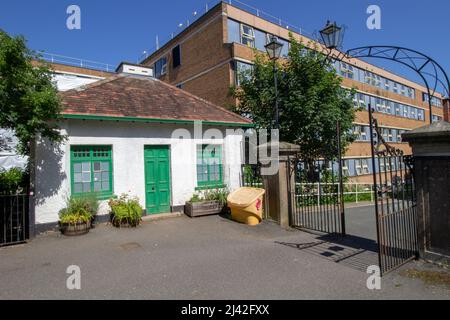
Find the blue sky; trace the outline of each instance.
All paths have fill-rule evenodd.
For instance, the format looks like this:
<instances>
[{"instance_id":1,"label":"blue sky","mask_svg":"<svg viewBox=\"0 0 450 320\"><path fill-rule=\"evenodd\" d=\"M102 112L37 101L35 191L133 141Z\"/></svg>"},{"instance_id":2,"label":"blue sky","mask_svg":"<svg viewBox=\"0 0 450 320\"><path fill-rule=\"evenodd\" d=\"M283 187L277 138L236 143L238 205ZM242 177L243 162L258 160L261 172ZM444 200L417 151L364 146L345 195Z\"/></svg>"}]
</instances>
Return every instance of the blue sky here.
<instances>
[{"instance_id":1,"label":"blue sky","mask_svg":"<svg viewBox=\"0 0 450 320\"><path fill-rule=\"evenodd\" d=\"M34 1L16 0L14 1L2 1L0 5L0 28L14 35L21 34L26 37L32 49L68 56L92 60L116 65L121 61L136 62L144 50L154 47L157 34L162 39L167 39L171 32L177 31L179 23L184 23L191 18L194 11L204 12L205 3L212 0L137 0L117 1L95 0L44 0ZM393 44L410 48L426 53L435 59L450 73L450 63L449 59L450 45L448 38L450 31L450 25L447 21L450 10L450 0L431 0L425 1L413 0L323 0L317 1L307 0L278 0L274 1L242 0L243 2L283 19L312 33L321 28L329 18L347 26L344 49L366 45ZM380 5L382 12L382 30L369 30L366 26L366 8L372 4ZM71 3L81 7L81 30L67 30L66 25L66 9ZM378 64L392 69L396 72L412 77L403 67L372 60Z\"/></svg>"}]
</instances>

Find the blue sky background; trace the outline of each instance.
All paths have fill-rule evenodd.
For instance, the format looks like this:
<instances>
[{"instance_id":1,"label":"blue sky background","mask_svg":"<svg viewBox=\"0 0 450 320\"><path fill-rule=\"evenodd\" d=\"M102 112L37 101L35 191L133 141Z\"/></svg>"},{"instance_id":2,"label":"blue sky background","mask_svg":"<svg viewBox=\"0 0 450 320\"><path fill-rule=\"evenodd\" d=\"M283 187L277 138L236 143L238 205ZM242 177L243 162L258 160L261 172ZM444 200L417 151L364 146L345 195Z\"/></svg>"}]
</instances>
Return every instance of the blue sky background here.
<instances>
[{"instance_id":1,"label":"blue sky background","mask_svg":"<svg viewBox=\"0 0 450 320\"><path fill-rule=\"evenodd\" d=\"M0 2L0 28L14 35L22 34L26 37L32 49L116 65L121 61L136 62L144 50L155 47L155 38L158 34L161 40L169 38L171 32L177 31L179 23L184 23L191 18L194 11L204 12L206 0L137 0L117 1L95 0L43 0L27 1L23 0L7 1ZM345 49L364 45L393 44L410 48L426 53L436 60L450 73L449 51L450 51L448 14L450 10L450 0L430 0L426 1L412 0L323 0L318 1L306 0L279 0L273 1L241 0L248 4L303 28L311 33L315 32L323 26L327 19L335 20L339 23L347 26L344 44ZM70 31L66 27L66 9L71 3L81 6L82 20L82 29ZM371 4L380 5L382 12L382 30L368 30L366 26L366 9ZM417 80L415 76L400 66L372 60L376 64L389 68L396 72Z\"/></svg>"}]
</instances>

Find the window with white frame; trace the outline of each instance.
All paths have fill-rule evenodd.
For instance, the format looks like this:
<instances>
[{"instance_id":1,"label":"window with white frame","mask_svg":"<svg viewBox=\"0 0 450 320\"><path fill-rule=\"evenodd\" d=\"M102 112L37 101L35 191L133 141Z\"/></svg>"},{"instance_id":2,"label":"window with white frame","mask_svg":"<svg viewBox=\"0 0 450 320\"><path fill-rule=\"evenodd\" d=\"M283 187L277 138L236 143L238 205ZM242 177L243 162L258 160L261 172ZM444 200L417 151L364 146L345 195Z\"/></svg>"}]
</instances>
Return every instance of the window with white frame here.
<instances>
[{"instance_id":1,"label":"window with white frame","mask_svg":"<svg viewBox=\"0 0 450 320\"><path fill-rule=\"evenodd\" d=\"M165 57L163 57L161 58L155 62L154 67L155 77L158 78L167 73L167 58Z\"/></svg>"},{"instance_id":2,"label":"window with white frame","mask_svg":"<svg viewBox=\"0 0 450 320\"><path fill-rule=\"evenodd\" d=\"M395 81L393 84L393 91L394 93L398 93L398 85Z\"/></svg>"},{"instance_id":3,"label":"window with white frame","mask_svg":"<svg viewBox=\"0 0 450 320\"><path fill-rule=\"evenodd\" d=\"M405 132L405 130L402 130L398 129L397 132L397 136L396 141L400 143L401 142L402 142L401 134Z\"/></svg>"},{"instance_id":4,"label":"window with white frame","mask_svg":"<svg viewBox=\"0 0 450 320\"><path fill-rule=\"evenodd\" d=\"M387 129L387 141L389 142L393 142L393 134L392 129Z\"/></svg>"},{"instance_id":5,"label":"window with white frame","mask_svg":"<svg viewBox=\"0 0 450 320\"><path fill-rule=\"evenodd\" d=\"M373 74L373 84L371 85L378 87L382 86L381 85L381 80L380 76L379 76L375 74Z\"/></svg>"},{"instance_id":6,"label":"window with white frame","mask_svg":"<svg viewBox=\"0 0 450 320\"><path fill-rule=\"evenodd\" d=\"M362 164L361 160L363 159L355 159L355 163L356 175L362 175Z\"/></svg>"},{"instance_id":7,"label":"window with white frame","mask_svg":"<svg viewBox=\"0 0 450 320\"><path fill-rule=\"evenodd\" d=\"M355 159L355 163L356 173L358 175L362 175L369 174L369 172L368 159L367 159L361 158L363 159Z\"/></svg>"},{"instance_id":8,"label":"window with white frame","mask_svg":"<svg viewBox=\"0 0 450 320\"><path fill-rule=\"evenodd\" d=\"M350 65L346 63L342 62L341 63L340 68L340 72L342 76L347 78L352 79L354 78L354 71L353 66Z\"/></svg>"},{"instance_id":9,"label":"window with white frame","mask_svg":"<svg viewBox=\"0 0 450 320\"><path fill-rule=\"evenodd\" d=\"M255 47L255 33L253 27L243 24L241 24L241 43L249 47Z\"/></svg>"},{"instance_id":10,"label":"window with white frame","mask_svg":"<svg viewBox=\"0 0 450 320\"><path fill-rule=\"evenodd\" d=\"M366 127L364 126L358 125L354 127L354 132L353 132L356 137L355 139L358 141L366 141L367 139L367 134L365 129Z\"/></svg>"},{"instance_id":11,"label":"window with white frame","mask_svg":"<svg viewBox=\"0 0 450 320\"><path fill-rule=\"evenodd\" d=\"M349 168L349 160L344 160L342 166L342 172L343 176L348 176L350 175Z\"/></svg>"},{"instance_id":12,"label":"window with white frame","mask_svg":"<svg viewBox=\"0 0 450 320\"><path fill-rule=\"evenodd\" d=\"M413 89L408 87L407 90L407 96L410 98L414 98L414 93Z\"/></svg>"},{"instance_id":13,"label":"window with white frame","mask_svg":"<svg viewBox=\"0 0 450 320\"><path fill-rule=\"evenodd\" d=\"M426 120L424 118L424 110L420 109L417 109L417 119L422 121Z\"/></svg>"},{"instance_id":14,"label":"window with white frame","mask_svg":"<svg viewBox=\"0 0 450 320\"><path fill-rule=\"evenodd\" d=\"M243 81L248 80L251 78L253 69L253 65L248 63L246 63L239 61L235 61L236 71L236 77L235 82L236 80L236 86L240 86Z\"/></svg>"},{"instance_id":15,"label":"window with white frame","mask_svg":"<svg viewBox=\"0 0 450 320\"><path fill-rule=\"evenodd\" d=\"M395 115L400 116L401 114L401 105L398 103L394 103Z\"/></svg>"},{"instance_id":16,"label":"window with white frame","mask_svg":"<svg viewBox=\"0 0 450 320\"><path fill-rule=\"evenodd\" d=\"M401 85L401 89L400 93L405 96L407 95L406 92L406 87L403 85Z\"/></svg>"},{"instance_id":17,"label":"window with white frame","mask_svg":"<svg viewBox=\"0 0 450 320\"><path fill-rule=\"evenodd\" d=\"M407 106L403 106L403 116L407 118L409 117L409 107Z\"/></svg>"},{"instance_id":18,"label":"window with white frame","mask_svg":"<svg viewBox=\"0 0 450 320\"><path fill-rule=\"evenodd\" d=\"M363 175L371 173L369 172L368 159L361 158L363 159L355 159L355 163L356 173L358 175Z\"/></svg>"}]
</instances>

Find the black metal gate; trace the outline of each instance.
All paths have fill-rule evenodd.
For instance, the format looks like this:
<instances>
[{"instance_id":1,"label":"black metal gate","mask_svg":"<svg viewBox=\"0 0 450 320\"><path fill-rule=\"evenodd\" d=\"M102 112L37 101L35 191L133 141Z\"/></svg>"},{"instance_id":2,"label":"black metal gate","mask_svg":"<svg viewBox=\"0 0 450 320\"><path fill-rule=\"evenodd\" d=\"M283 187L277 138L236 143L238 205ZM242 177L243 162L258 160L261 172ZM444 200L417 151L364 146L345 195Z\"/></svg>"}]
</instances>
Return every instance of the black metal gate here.
<instances>
[{"instance_id":1,"label":"black metal gate","mask_svg":"<svg viewBox=\"0 0 450 320\"><path fill-rule=\"evenodd\" d=\"M345 235L344 187L343 186L342 165L340 141L340 131L339 124L337 124L336 137L337 141L337 152L335 159L329 160L321 158L316 160L308 159L304 159L296 157L289 160L288 170L294 170L294 173L288 173L288 177L295 177L295 182L291 181L288 188L290 195L291 202L290 207L290 225L297 228L316 231L333 234Z\"/></svg>"},{"instance_id":2,"label":"black metal gate","mask_svg":"<svg viewBox=\"0 0 450 320\"><path fill-rule=\"evenodd\" d=\"M0 194L0 246L10 245L24 242L28 237L28 220L29 200L29 196L25 194L3 195Z\"/></svg>"},{"instance_id":3,"label":"black metal gate","mask_svg":"<svg viewBox=\"0 0 450 320\"><path fill-rule=\"evenodd\" d=\"M386 142L378 126L377 120L373 116L371 107L369 106L370 129L372 150L373 181L376 191L374 195L380 272L384 274L417 257L418 253L417 228L417 213L415 193L413 162L411 156L405 156L402 150L393 147Z\"/></svg>"}]
</instances>

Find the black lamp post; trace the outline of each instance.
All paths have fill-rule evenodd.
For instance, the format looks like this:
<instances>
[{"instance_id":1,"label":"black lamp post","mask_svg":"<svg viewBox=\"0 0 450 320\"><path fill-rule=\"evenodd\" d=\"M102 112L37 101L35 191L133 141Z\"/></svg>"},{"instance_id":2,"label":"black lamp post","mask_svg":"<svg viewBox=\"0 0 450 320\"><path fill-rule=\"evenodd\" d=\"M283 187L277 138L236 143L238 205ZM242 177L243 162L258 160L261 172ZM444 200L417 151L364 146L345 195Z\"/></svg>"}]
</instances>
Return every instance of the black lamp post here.
<instances>
[{"instance_id":1,"label":"black lamp post","mask_svg":"<svg viewBox=\"0 0 450 320\"><path fill-rule=\"evenodd\" d=\"M279 129L279 113L278 100L277 77L277 66L276 61L280 58L283 45L283 44L278 41L277 37L273 36L271 36L270 41L265 47L271 61L272 59L273 63L274 78L275 92L275 129Z\"/></svg>"},{"instance_id":2,"label":"black lamp post","mask_svg":"<svg viewBox=\"0 0 450 320\"><path fill-rule=\"evenodd\" d=\"M342 45L343 39L343 29L334 22L327 21L327 23L325 27L321 30L320 29L320 34L323 42L326 47L330 50L338 48Z\"/></svg>"}]
</instances>

